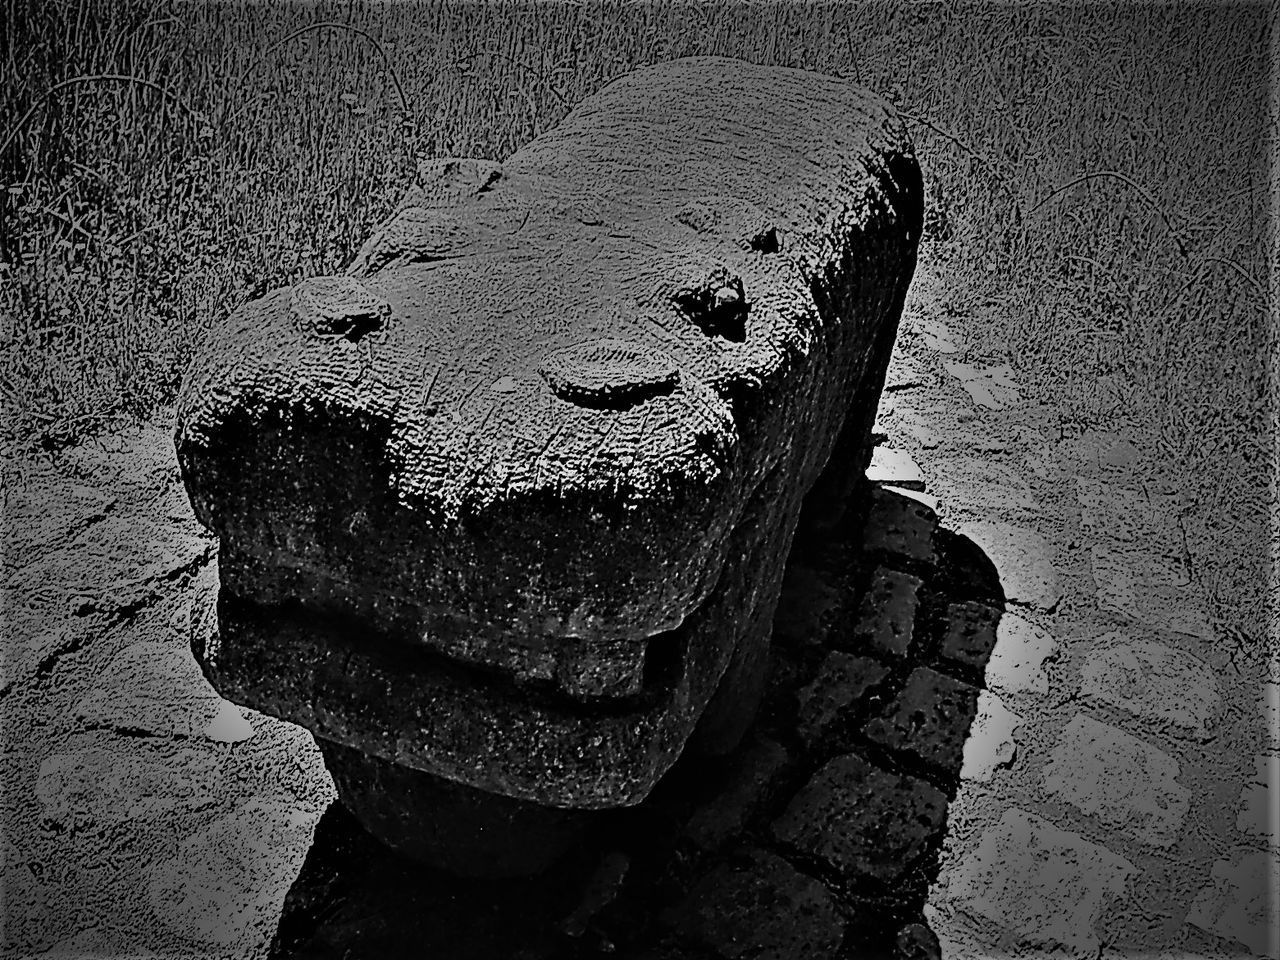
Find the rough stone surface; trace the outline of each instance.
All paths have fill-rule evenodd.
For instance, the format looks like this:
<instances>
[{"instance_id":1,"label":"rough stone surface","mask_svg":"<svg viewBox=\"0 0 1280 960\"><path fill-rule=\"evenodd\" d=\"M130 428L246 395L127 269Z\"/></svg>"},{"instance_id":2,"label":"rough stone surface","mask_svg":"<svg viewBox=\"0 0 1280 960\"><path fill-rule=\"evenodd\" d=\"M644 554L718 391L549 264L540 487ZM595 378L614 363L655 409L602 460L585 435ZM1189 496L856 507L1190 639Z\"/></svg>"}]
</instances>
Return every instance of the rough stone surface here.
<instances>
[{"instance_id":1,"label":"rough stone surface","mask_svg":"<svg viewBox=\"0 0 1280 960\"><path fill-rule=\"evenodd\" d=\"M182 843L228 810L261 796L316 816L334 794L309 734L273 718L252 714L253 736L233 744L209 738L222 706L185 647L197 595L217 588L213 543L194 520L175 460L171 424L122 426L28 463L22 489L5 489L2 560L12 575L6 597L4 640L14 670L0 702L0 878L5 956L204 956L214 952L152 916L148 891L150 868L173 857ZM26 527L9 524L13 503L43 504L54 516ZM221 955L261 956L273 917L266 917L241 949ZM261 855L277 860L303 855L306 837L291 849L274 845ZM227 890L252 880L252 874L228 872L218 878ZM101 491L97 497L68 495L65 489L85 486ZM44 544L28 539L33 529L53 538Z\"/></svg>"},{"instance_id":2,"label":"rough stone surface","mask_svg":"<svg viewBox=\"0 0 1280 960\"><path fill-rule=\"evenodd\" d=\"M797 696L797 732L807 749L819 748L828 737L833 727L850 707L862 703L869 692L883 681L888 672L887 667L869 658L856 656L839 651L831 651L824 660L813 681L800 690Z\"/></svg>"},{"instance_id":3,"label":"rough stone surface","mask_svg":"<svg viewBox=\"0 0 1280 960\"><path fill-rule=\"evenodd\" d=\"M1238 851L1214 863L1208 884L1198 894L1188 915L1188 922L1202 929L1245 945L1255 956L1270 958L1280 955L1280 911L1274 894L1280 887L1280 859L1273 853L1254 851Z\"/></svg>"},{"instance_id":4,"label":"rough stone surface","mask_svg":"<svg viewBox=\"0 0 1280 960\"><path fill-rule=\"evenodd\" d=\"M665 919L677 932L727 960L790 960L797 957L835 957L843 936L843 922L831 895L815 880L801 874L780 858L764 851L752 850L741 860L729 863L711 873L692 893L688 902Z\"/></svg>"},{"instance_id":5,"label":"rough stone surface","mask_svg":"<svg viewBox=\"0 0 1280 960\"><path fill-rule=\"evenodd\" d=\"M1139 539L1160 541L1163 530L1152 513L1148 499L1142 492L1114 483L1077 476L1075 480L1076 497L1081 509L1081 524L1083 532L1094 542L1131 543Z\"/></svg>"},{"instance_id":6,"label":"rough stone surface","mask_svg":"<svg viewBox=\"0 0 1280 960\"><path fill-rule=\"evenodd\" d=\"M1080 436L1064 443L1063 447L1085 466L1089 479L1117 474L1126 475L1141 459L1141 451L1128 440L1116 434L1090 430Z\"/></svg>"},{"instance_id":7,"label":"rough stone surface","mask_svg":"<svg viewBox=\"0 0 1280 960\"><path fill-rule=\"evenodd\" d=\"M291 807L263 799L254 799L184 841L173 859L155 863L150 872L148 891L153 911L162 922L187 939L233 952L248 951L270 934L313 829L316 817ZM279 856L285 850L294 852L292 857Z\"/></svg>"},{"instance_id":8,"label":"rough stone surface","mask_svg":"<svg viewBox=\"0 0 1280 960\"><path fill-rule=\"evenodd\" d=\"M810 946L802 937L789 948L778 941L779 913L788 907L706 911L707 902L753 864L735 853L735 844L768 842L772 851L748 886L768 892L789 885L796 870L826 892L839 916L830 941L841 940L841 956L892 956L899 939L927 950L931 939L923 929L898 933L922 922L919 914L942 835L942 812L935 830L919 839L920 815L893 785L925 790L945 810L945 795L924 775L903 775L905 764L861 743L855 724L840 724L840 734L791 750L803 719L801 700L829 715L828 698L850 703L850 720L893 696L908 672L831 648L839 639L821 617L805 613L810 598L827 610L849 610L863 593L877 562L859 551L856 530L845 529L798 541L786 589L798 591L780 610L799 613L788 641L772 648L770 684L752 736L729 757L713 760L686 752L655 791L637 807L604 812L586 837L539 875L503 880L495 904L493 878L470 880L416 863L400 881L394 874L406 864L370 840L341 803L327 811L281 921L280 958L338 954L353 948L395 957L409 950L465 959L520 955L535 960L616 953L634 960L706 960L720 951L698 932L699 915L716 917L715 942L730 950L770 950L802 957ZM890 787L885 797L839 804L840 784L831 795L831 824L843 819L871 848L887 832L907 839L900 862L886 853L867 870L882 869L891 881L860 875L779 841L772 826L831 758L854 750ZM918 571L941 611L993 576L975 557L952 557L945 577L936 568ZM921 622L931 652L944 625L937 616ZM449 812L442 819L466 830L465 818ZM975 578L958 575L962 563L975 563ZM875 674L875 689L864 689L867 672Z\"/></svg>"},{"instance_id":9,"label":"rough stone surface","mask_svg":"<svg viewBox=\"0 0 1280 960\"><path fill-rule=\"evenodd\" d=\"M1075 478L1076 498L1080 506L1082 530L1091 542L1119 549L1132 548L1167 559L1178 565L1183 565L1182 539L1177 517L1183 505L1176 496L1145 488L1136 488L1121 480L1127 474L1118 466L1128 457L1122 443L1102 451L1104 479Z\"/></svg>"},{"instance_id":10,"label":"rough stone surface","mask_svg":"<svg viewBox=\"0 0 1280 960\"><path fill-rule=\"evenodd\" d=\"M209 808L217 803L218 765L215 760L190 749L172 757L127 757L101 750L58 753L42 763L35 792L43 807L42 824L45 829L78 831L105 828L157 818L168 818Z\"/></svg>"},{"instance_id":11,"label":"rough stone surface","mask_svg":"<svg viewBox=\"0 0 1280 960\"><path fill-rule=\"evenodd\" d=\"M343 278L316 278L250 303L212 330L197 352L180 399L177 450L197 517L221 537L221 633L196 645L214 685L227 698L310 726L319 736L394 762L510 796L571 807L631 804L646 795L699 725L697 748L724 753L741 737L761 691L769 622L802 497L829 461L844 485L865 468L872 420L914 260L921 215L920 174L900 123L886 104L833 77L700 57L647 67L609 85L500 165L465 158L435 162ZM472 665L507 675L515 684L482 684Z\"/></svg>"},{"instance_id":12,"label":"rough stone surface","mask_svg":"<svg viewBox=\"0 0 1280 960\"><path fill-rule=\"evenodd\" d=\"M1098 589L1098 606L1142 627L1155 626L1208 641L1213 639L1213 631L1207 620L1202 602L1182 562L1176 559L1120 550L1104 545L1094 545L1091 549L1092 574Z\"/></svg>"},{"instance_id":13,"label":"rough stone surface","mask_svg":"<svg viewBox=\"0 0 1280 960\"><path fill-rule=\"evenodd\" d=\"M1275 848L1280 847L1280 788L1280 756L1269 754L1256 756L1254 760L1254 777L1243 785L1240 797L1240 805L1236 826L1242 833L1259 839Z\"/></svg>"},{"instance_id":14,"label":"rough stone surface","mask_svg":"<svg viewBox=\"0 0 1280 960\"><path fill-rule=\"evenodd\" d=\"M1082 714L1073 719L1063 731L1042 774L1046 792L1113 826L1123 826L1126 834L1163 848L1178 842L1190 803L1190 791L1178 782L1180 770L1175 760L1154 746L1091 717Z\"/></svg>"},{"instance_id":15,"label":"rough stone surface","mask_svg":"<svg viewBox=\"0 0 1280 960\"><path fill-rule=\"evenodd\" d=\"M1064 593L1054 564L1052 548L1039 532L1020 526L997 522L980 521L964 524L958 532L972 539L990 558L997 568L1006 598L1013 602L1027 605L1043 611L1053 611Z\"/></svg>"},{"instance_id":16,"label":"rough stone surface","mask_svg":"<svg viewBox=\"0 0 1280 960\"><path fill-rule=\"evenodd\" d=\"M1030 813L1008 808L997 823L983 835L975 850L958 863L947 887L949 899L962 910L980 920L1014 932L1026 948L1063 949L1078 957L1096 957L1101 946L1095 924L1108 901L1123 894L1128 879L1137 869L1123 857Z\"/></svg>"},{"instance_id":17,"label":"rough stone surface","mask_svg":"<svg viewBox=\"0 0 1280 960\"><path fill-rule=\"evenodd\" d=\"M85 724L105 726L124 732L200 736L217 715L223 702L204 678L188 649L144 641L122 650L76 708L77 715Z\"/></svg>"},{"instance_id":18,"label":"rough stone surface","mask_svg":"<svg viewBox=\"0 0 1280 960\"><path fill-rule=\"evenodd\" d=\"M902 691L885 709L882 714L869 720L864 727L865 735L872 741L891 750L907 753L944 772L954 773L960 769L966 735L976 714L978 691L969 685L927 667L918 667L910 674Z\"/></svg>"},{"instance_id":19,"label":"rough stone surface","mask_svg":"<svg viewBox=\"0 0 1280 960\"><path fill-rule=\"evenodd\" d=\"M1049 679L1044 665L1057 656L1057 645L1052 635L1014 612L1006 611L1001 617L996 632L996 644L986 665L985 672L987 684L991 689L1008 694L1026 693L1045 694L1049 692Z\"/></svg>"},{"instance_id":20,"label":"rough stone surface","mask_svg":"<svg viewBox=\"0 0 1280 960\"><path fill-rule=\"evenodd\" d=\"M946 322L936 317L928 317L917 319L913 325L920 333L925 344L929 349L945 354L956 353L960 348L960 336L948 326Z\"/></svg>"},{"instance_id":21,"label":"rough stone surface","mask_svg":"<svg viewBox=\"0 0 1280 960\"><path fill-rule=\"evenodd\" d=\"M1203 741L1213 736L1214 722L1221 709L1221 695L1217 681L1205 663L1189 653L1152 641L1126 639L1122 634L1112 634L1099 640L1103 644L1090 653L1081 670L1081 691L1084 696L1109 704L1145 721L1155 731L1172 732L1170 728L1183 728Z\"/></svg>"},{"instance_id":22,"label":"rough stone surface","mask_svg":"<svg viewBox=\"0 0 1280 960\"><path fill-rule=\"evenodd\" d=\"M860 606L854 633L855 647L859 650L868 650L895 658L905 658L911 648L918 601L918 592L922 584L920 578L881 566L875 573Z\"/></svg>"},{"instance_id":23,"label":"rough stone surface","mask_svg":"<svg viewBox=\"0 0 1280 960\"><path fill-rule=\"evenodd\" d=\"M78 624L66 622L66 617L113 616L150 605L174 583L195 572L211 560L215 545L193 523L175 524L138 510L104 509L65 521L64 534L52 548L26 550L27 531L11 535L6 546L23 561L7 565L2 594L7 632L0 662L0 695L79 644ZM24 511L22 498L15 498Z\"/></svg>"},{"instance_id":24,"label":"rough stone surface","mask_svg":"<svg viewBox=\"0 0 1280 960\"><path fill-rule=\"evenodd\" d=\"M256 796L348 821L349 856L336 870L299 875L285 912L294 932L327 930L312 947L268 956L438 956L459 959L565 960L613 954L633 960L712 960L712 950L671 937L654 918L725 859L673 842L691 808L664 783L638 808L624 810L597 842L626 856L593 860L497 893L492 880L469 885L403 861L363 831L338 803L314 741L303 729L245 709L255 735L236 744L168 733L139 736L77 718L77 707L100 686L119 654L137 642L182 643L193 574L180 567L137 590L117 589L138 551L128 541L196 527L173 462L171 427L110 432L19 465L36 482L28 491L5 488L3 567L17 576L5 594L9 678L0 707L6 732L0 752L1 859L5 955L134 956L263 956L265 941L232 949L188 938L199 928L156 919L149 891L151 864L170 861L190 837ZM1128 553L1183 554L1182 533L1153 527L1129 540L1108 538L1113 521L1086 522L1071 485L1077 472L1108 481L1099 498L1120 518L1141 516L1160 496L1131 501L1125 491L1160 488L1158 472L1171 464L1158 450L1130 448L1111 463L1097 436L1076 442L1056 405L982 414L966 421L919 336L903 338L934 381L894 395L879 419L885 434L907 443L943 499L944 516L1013 518L1054 540L1068 598L1051 614L1025 614L1025 621L1058 642L1062 663L1035 662L1044 643L1027 641L1029 675L1049 685L1050 697L996 683L1010 612L1002 618L987 681L1021 717L1016 765L985 782L961 781L949 813L946 847L952 854L922 913L954 958L1078 956L1178 960L1275 954L1256 894L1275 888L1265 870L1272 837L1259 833L1265 797L1255 758L1280 752L1280 673L1232 634L1209 643L1169 634L1158 617L1123 627L1126 640L1145 637L1203 659L1222 699L1208 742L1172 721L1155 733L1146 720L1081 691L1082 670L1097 647L1113 645L1087 582L1093 542ZM1132 821L1109 823L1045 793L1040 773L1060 731L1083 708L1156 745L1179 760L1191 801L1177 849L1153 847L1131 833ZM874 565L849 542L830 554L799 540L792 559L814 569L826 586L794 596L776 622L771 689L757 723L775 742L794 744L795 692L810 683L833 642L831 612L853 610ZM987 831L1011 807L1034 811L1076 838L1060 848L1039 885L1019 863L1024 837L997 859L1008 898L989 915L950 902ZM793 866L828 886L845 922L844 957L891 957L900 924L917 921L922 896L867 901L840 886L846 880L797 855ZM45 820L46 804L37 791L42 766L58 754L111 754L125 766L143 760L163 769L188 752L216 762L217 784L207 792L197 766L179 762L179 777L69 776L70 808L92 809L88 816ZM946 605L978 598L976 589L911 565L926 582L917 656L932 656L944 629ZM759 816L749 820L749 837L792 798L834 748L799 750ZM297 830L256 859L325 862L334 838ZM1133 861L1124 896L1112 894L1105 861L1097 910L1085 895L1100 848ZM240 903L259 879L255 862L229 857L216 881ZM699 806L715 793L726 765L685 756ZM509 921L512 909L573 931L548 941ZM883 771L912 769L905 755L874 750L849 733ZM1197 576L1216 571L1212 556L1197 553L1197 529L1189 523L1186 534ZM889 673L866 710L893 698L908 666ZM883 950L864 949L856 928L880 924ZM145 797L140 818L102 816L99 806L128 811ZM755 942L753 915L741 917L737 942ZM1079 947L1053 940L1054 930L1080 930ZM954 334L967 335L972 319L952 310ZM254 909L232 918L270 933ZM913 288L918 310L948 311ZM399 937L391 950L372 934L380 927ZM718 223L716 209L702 205L699 223ZM217 570L197 562L194 578L204 581ZM1155 614L1175 596L1143 601ZM505 949L484 950L500 931ZM377 330L356 345L370 353ZM69 760L63 776L90 761ZM895 892L927 878L912 874ZM199 864L185 864L193 885Z\"/></svg>"},{"instance_id":25,"label":"rough stone surface","mask_svg":"<svg viewBox=\"0 0 1280 960\"><path fill-rule=\"evenodd\" d=\"M1002 615L1000 610L988 604L968 601L951 605L946 609L945 631L939 645L939 654L944 658L966 666L981 669L988 663L997 641L997 631Z\"/></svg>"},{"instance_id":26,"label":"rough stone surface","mask_svg":"<svg viewBox=\"0 0 1280 960\"><path fill-rule=\"evenodd\" d=\"M934 426L919 417L909 412L904 412L900 417L905 432L917 442L925 450L934 450L942 444L943 439Z\"/></svg>"},{"instance_id":27,"label":"rough stone surface","mask_svg":"<svg viewBox=\"0 0 1280 960\"><path fill-rule=\"evenodd\" d=\"M933 564L936 559L933 542L933 535L938 523L936 512L928 506L909 496L894 493L879 487L872 487L869 518L862 533L865 549L870 552L881 552L911 559L924 564Z\"/></svg>"},{"instance_id":28,"label":"rough stone surface","mask_svg":"<svg viewBox=\"0 0 1280 960\"><path fill-rule=\"evenodd\" d=\"M13 543L21 534L30 539L33 550L21 552L6 550L0 560L7 574L20 569L39 556L52 552L58 542L73 538L104 520L117 509L119 499L106 490L81 483L64 483L33 496L20 489L11 492L5 499L3 527L7 543Z\"/></svg>"},{"instance_id":29,"label":"rough stone surface","mask_svg":"<svg viewBox=\"0 0 1280 960\"><path fill-rule=\"evenodd\" d=\"M900 340L891 358L886 378L885 387L886 394L890 394L919 388L932 382L934 376L927 366L903 350Z\"/></svg>"},{"instance_id":30,"label":"rough stone surface","mask_svg":"<svg viewBox=\"0 0 1280 960\"><path fill-rule=\"evenodd\" d=\"M828 762L795 797L771 829L774 839L806 855L820 860L844 876L853 875L885 883L895 880L904 874L940 834L946 824L946 797L939 789L919 779L885 772L855 755L846 755Z\"/></svg>"},{"instance_id":31,"label":"rough stone surface","mask_svg":"<svg viewBox=\"0 0 1280 960\"><path fill-rule=\"evenodd\" d=\"M958 379L975 404L991 410L999 410L1019 404L1023 401L1009 365L985 366L948 361L943 364L945 370L952 376Z\"/></svg>"},{"instance_id":32,"label":"rough stone surface","mask_svg":"<svg viewBox=\"0 0 1280 960\"><path fill-rule=\"evenodd\" d=\"M982 691L979 696L977 714L963 749L963 762L960 774L962 779L989 783L997 769L1009 767L1013 763L1016 753L1014 732L1021 723L1021 718L1006 707L999 697L988 691Z\"/></svg>"},{"instance_id":33,"label":"rough stone surface","mask_svg":"<svg viewBox=\"0 0 1280 960\"><path fill-rule=\"evenodd\" d=\"M995 517L1018 521L1021 525L1041 529L1039 519L1044 515L1045 507L1025 474L988 454L984 455L972 452L981 444L976 437L970 440L948 437L946 448L930 461L931 488L949 508L983 518Z\"/></svg>"},{"instance_id":34,"label":"rough stone surface","mask_svg":"<svg viewBox=\"0 0 1280 960\"><path fill-rule=\"evenodd\" d=\"M77 932L59 941L48 950L41 953L41 957L62 960L116 960L127 957L131 960L161 960L161 956L145 948L137 939L121 937L97 928Z\"/></svg>"}]
</instances>

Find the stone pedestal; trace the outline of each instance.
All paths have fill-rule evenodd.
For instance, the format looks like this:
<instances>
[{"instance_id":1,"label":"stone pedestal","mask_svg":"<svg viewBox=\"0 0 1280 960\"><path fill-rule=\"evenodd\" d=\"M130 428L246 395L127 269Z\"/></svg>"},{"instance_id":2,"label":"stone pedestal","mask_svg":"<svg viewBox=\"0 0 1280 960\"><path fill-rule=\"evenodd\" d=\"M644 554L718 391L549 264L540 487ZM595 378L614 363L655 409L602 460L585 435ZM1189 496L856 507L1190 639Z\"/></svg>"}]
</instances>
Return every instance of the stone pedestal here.
<instances>
[{"instance_id":1,"label":"stone pedestal","mask_svg":"<svg viewBox=\"0 0 1280 960\"><path fill-rule=\"evenodd\" d=\"M400 855L434 864L439 868L463 877L504 877L528 875L544 871L575 845L583 842L600 814L591 811L568 810L517 800L407 768L325 740L317 741L334 781L340 801L369 833L379 838Z\"/></svg>"}]
</instances>

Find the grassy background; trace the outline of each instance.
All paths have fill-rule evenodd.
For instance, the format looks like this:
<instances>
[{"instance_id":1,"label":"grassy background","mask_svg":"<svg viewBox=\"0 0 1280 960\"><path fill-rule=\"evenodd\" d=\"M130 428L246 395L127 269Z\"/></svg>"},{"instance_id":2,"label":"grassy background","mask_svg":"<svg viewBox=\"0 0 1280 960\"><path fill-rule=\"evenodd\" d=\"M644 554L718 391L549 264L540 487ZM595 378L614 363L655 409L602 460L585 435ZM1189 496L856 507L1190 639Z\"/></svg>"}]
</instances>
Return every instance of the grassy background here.
<instances>
[{"instance_id":1,"label":"grassy background","mask_svg":"<svg viewBox=\"0 0 1280 960\"><path fill-rule=\"evenodd\" d=\"M1267 81L1273 15L1267 5L1039 5L703 2L389 5L364 2L241 5L12 0L4 37L0 110L0 400L8 444L54 448L119 416L147 416L173 399L189 350L202 325L253 295L307 275L337 271L407 185L417 154L504 156L556 122L575 102L638 65L699 53L814 69L853 78L895 101L912 120L929 188L925 256L940 265L970 355L1011 361L1023 382L1060 407L1064 431L1137 427L1196 505L1185 523L1218 620L1261 638L1270 589L1266 489L1275 454L1265 363L1276 348L1270 334L1269 165L1277 149Z\"/></svg>"}]
</instances>

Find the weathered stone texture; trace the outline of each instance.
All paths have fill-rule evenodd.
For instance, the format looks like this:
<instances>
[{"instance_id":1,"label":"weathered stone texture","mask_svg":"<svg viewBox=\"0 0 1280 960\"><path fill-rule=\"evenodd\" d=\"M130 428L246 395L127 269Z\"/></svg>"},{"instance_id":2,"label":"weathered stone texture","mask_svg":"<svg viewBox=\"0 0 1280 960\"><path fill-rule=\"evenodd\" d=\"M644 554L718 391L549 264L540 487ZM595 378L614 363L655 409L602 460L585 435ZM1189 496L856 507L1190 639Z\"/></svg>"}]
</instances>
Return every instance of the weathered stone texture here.
<instances>
[{"instance_id":1,"label":"weathered stone texture","mask_svg":"<svg viewBox=\"0 0 1280 960\"><path fill-rule=\"evenodd\" d=\"M940 790L917 778L886 772L851 754L829 761L793 799L782 816L771 826L773 836L780 842L822 862L843 876L858 877L888 883L901 877L941 833L946 821L947 799Z\"/></svg>"},{"instance_id":2,"label":"weathered stone texture","mask_svg":"<svg viewBox=\"0 0 1280 960\"><path fill-rule=\"evenodd\" d=\"M923 564L933 564L936 559L932 537L937 526L937 513L927 505L907 496L891 492L879 487L872 487L869 517L863 531L864 546L869 553L881 552L908 558Z\"/></svg>"},{"instance_id":3,"label":"weathered stone texture","mask_svg":"<svg viewBox=\"0 0 1280 960\"><path fill-rule=\"evenodd\" d=\"M827 739L845 711L863 702L868 693L888 675L888 668L870 658L854 656L840 651L831 651L824 660L813 680L797 693L797 733L808 749L819 749Z\"/></svg>"},{"instance_id":4,"label":"weathered stone texture","mask_svg":"<svg viewBox=\"0 0 1280 960\"><path fill-rule=\"evenodd\" d=\"M1272 852L1237 850L1213 864L1209 880L1196 897L1188 917L1188 922L1204 930L1244 944L1257 957L1280 957L1280 913L1274 893L1280 888L1280 859Z\"/></svg>"},{"instance_id":5,"label":"weathered stone texture","mask_svg":"<svg viewBox=\"0 0 1280 960\"><path fill-rule=\"evenodd\" d=\"M143 642L129 646L118 654L76 708L76 716L89 726L103 726L126 733L142 733L191 737L203 734L218 715L223 703L202 675L189 650L154 642Z\"/></svg>"},{"instance_id":6,"label":"weathered stone texture","mask_svg":"<svg viewBox=\"0 0 1280 960\"><path fill-rule=\"evenodd\" d=\"M839 79L706 57L648 67L611 84L501 164L464 158L424 164L419 183L341 278L314 278L250 303L208 333L182 389L176 445L196 516L220 536L223 593L219 635L196 642L205 670L223 696L310 726L318 736L424 771L531 801L590 807L634 803L648 792L702 720L701 749L727 751L748 723L761 687L768 628L801 499L830 459L860 474L869 454L869 431L914 260L921 215L921 177L900 123L887 105Z\"/></svg>"},{"instance_id":7,"label":"weathered stone texture","mask_svg":"<svg viewBox=\"0 0 1280 960\"><path fill-rule=\"evenodd\" d=\"M855 647L901 659L910 652L918 603L918 592L923 582L917 577L883 567L876 570L860 606L854 633Z\"/></svg>"},{"instance_id":8,"label":"weathered stone texture","mask_svg":"<svg viewBox=\"0 0 1280 960\"><path fill-rule=\"evenodd\" d=\"M1255 756L1253 777L1243 785L1239 799L1240 803L1236 824L1238 830L1280 851L1280 815L1276 814L1280 806L1280 756L1269 754Z\"/></svg>"},{"instance_id":9,"label":"weathered stone texture","mask_svg":"<svg viewBox=\"0 0 1280 960\"><path fill-rule=\"evenodd\" d=\"M977 709L978 690L929 667L917 667L909 676L901 692L882 712L864 725L864 732L870 740L893 751L906 753L947 774L955 774L961 767L966 736Z\"/></svg>"},{"instance_id":10,"label":"weathered stone texture","mask_svg":"<svg viewBox=\"0 0 1280 960\"><path fill-rule=\"evenodd\" d=\"M1273 752L1280 752L1280 683L1274 682L1263 683L1257 703L1258 711L1263 719L1263 728L1265 741Z\"/></svg>"},{"instance_id":11,"label":"weathered stone texture","mask_svg":"<svg viewBox=\"0 0 1280 960\"><path fill-rule=\"evenodd\" d=\"M956 862L947 887L948 899L965 912L986 923L1014 932L1027 948L1037 945L1081 957L1097 957L1100 945L1095 925L1108 901L1123 894L1127 881L1136 869L1128 860L1071 832L1060 829L1040 817L1011 808L984 835L973 852Z\"/></svg>"},{"instance_id":12,"label":"weathered stone texture","mask_svg":"<svg viewBox=\"0 0 1280 960\"><path fill-rule=\"evenodd\" d=\"M1123 827L1125 834L1164 848L1177 843L1190 806L1190 791L1177 782L1180 771L1178 762L1156 747L1087 715L1075 717L1064 729L1043 773L1044 790L1113 827Z\"/></svg>"},{"instance_id":13,"label":"weathered stone texture","mask_svg":"<svg viewBox=\"0 0 1280 960\"><path fill-rule=\"evenodd\" d=\"M963 749L963 762L960 774L962 779L984 782L990 781L997 769L1011 766L1016 755L1014 732L1022 722L1021 717L1009 710L1000 698L989 691L984 690L979 695L977 713Z\"/></svg>"},{"instance_id":14,"label":"weathered stone texture","mask_svg":"<svg viewBox=\"0 0 1280 960\"><path fill-rule=\"evenodd\" d=\"M1102 610L1115 614L1145 629L1167 630L1209 641L1214 637L1197 586L1191 582L1190 574L1181 558L1154 555L1138 550L1123 550L1104 544L1095 544L1091 549L1092 574L1098 590L1098 605Z\"/></svg>"},{"instance_id":15,"label":"weathered stone texture","mask_svg":"<svg viewBox=\"0 0 1280 960\"><path fill-rule=\"evenodd\" d=\"M219 773L217 760L191 748L166 757L125 756L98 749L63 752L49 757L40 768L35 794L43 806L42 826L59 831L95 831L198 812L217 804Z\"/></svg>"},{"instance_id":16,"label":"weathered stone texture","mask_svg":"<svg viewBox=\"0 0 1280 960\"><path fill-rule=\"evenodd\" d=\"M174 857L157 860L148 871L147 890L153 914L172 931L196 943L219 947L224 955L248 954L266 940L275 926L290 882L294 879L314 827L315 815L269 799L253 799L184 840ZM290 856L280 856L282 849L292 852Z\"/></svg>"},{"instance_id":17,"label":"weathered stone texture","mask_svg":"<svg viewBox=\"0 0 1280 960\"><path fill-rule=\"evenodd\" d=\"M955 361L944 361L943 366L947 373L959 380L976 405L992 410L1000 410L1021 404L1022 399L1018 385L1013 377L1012 370L1007 364L990 366L968 364Z\"/></svg>"},{"instance_id":18,"label":"weathered stone texture","mask_svg":"<svg viewBox=\"0 0 1280 960\"><path fill-rule=\"evenodd\" d=\"M1143 720L1153 731L1176 735L1181 728L1202 740L1208 740L1222 705L1218 683L1207 665L1197 657L1153 641L1127 640L1119 633L1100 639L1112 641L1090 653L1081 671L1081 691L1083 695L1116 707Z\"/></svg>"},{"instance_id":19,"label":"weathered stone texture","mask_svg":"<svg viewBox=\"0 0 1280 960\"><path fill-rule=\"evenodd\" d=\"M943 658L965 666L981 669L987 664L997 640L997 628L1002 616L1001 611L987 604L966 601L947 606L945 631L939 645L939 653Z\"/></svg>"}]
</instances>

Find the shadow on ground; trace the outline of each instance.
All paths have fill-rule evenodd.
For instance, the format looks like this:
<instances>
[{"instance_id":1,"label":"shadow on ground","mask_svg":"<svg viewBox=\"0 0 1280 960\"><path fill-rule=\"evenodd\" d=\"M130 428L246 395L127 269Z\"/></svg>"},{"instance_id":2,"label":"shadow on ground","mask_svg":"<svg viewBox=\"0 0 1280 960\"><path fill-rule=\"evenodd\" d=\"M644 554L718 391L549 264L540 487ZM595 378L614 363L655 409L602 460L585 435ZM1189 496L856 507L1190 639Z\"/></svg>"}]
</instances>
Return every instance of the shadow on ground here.
<instances>
[{"instance_id":1,"label":"shadow on ground","mask_svg":"<svg viewBox=\"0 0 1280 960\"><path fill-rule=\"evenodd\" d=\"M363 830L336 801L323 815L300 874L288 893L271 950L272 957L354 957L414 954L469 958L630 957L660 959L752 956L937 957L939 946L922 913L966 755L966 744L1005 599L994 565L971 540L938 526L933 510L911 494L871 487L857 500L865 506L827 530L806 514L795 542L774 627L770 686L759 719L740 749L719 761L683 758L642 805L603 817L591 837L549 872L529 880L461 880L396 856Z\"/></svg>"}]
</instances>

